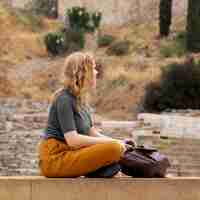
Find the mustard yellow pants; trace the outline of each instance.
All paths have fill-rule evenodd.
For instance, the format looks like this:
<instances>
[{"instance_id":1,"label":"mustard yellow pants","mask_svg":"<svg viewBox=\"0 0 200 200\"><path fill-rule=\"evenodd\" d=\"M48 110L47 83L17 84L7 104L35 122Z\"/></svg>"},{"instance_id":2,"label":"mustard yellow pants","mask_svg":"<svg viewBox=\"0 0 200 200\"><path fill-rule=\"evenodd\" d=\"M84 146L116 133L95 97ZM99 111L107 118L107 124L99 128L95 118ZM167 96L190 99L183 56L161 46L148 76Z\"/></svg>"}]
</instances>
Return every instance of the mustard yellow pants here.
<instances>
[{"instance_id":1,"label":"mustard yellow pants","mask_svg":"<svg viewBox=\"0 0 200 200\"><path fill-rule=\"evenodd\" d=\"M52 138L45 140L41 140L39 147L39 166L41 175L48 177L77 177L85 175L98 169L102 167L113 163L119 161L122 154L123 149L119 144L114 142L103 144L98 144L76 150L72 150L66 143L60 141Z\"/></svg>"}]
</instances>

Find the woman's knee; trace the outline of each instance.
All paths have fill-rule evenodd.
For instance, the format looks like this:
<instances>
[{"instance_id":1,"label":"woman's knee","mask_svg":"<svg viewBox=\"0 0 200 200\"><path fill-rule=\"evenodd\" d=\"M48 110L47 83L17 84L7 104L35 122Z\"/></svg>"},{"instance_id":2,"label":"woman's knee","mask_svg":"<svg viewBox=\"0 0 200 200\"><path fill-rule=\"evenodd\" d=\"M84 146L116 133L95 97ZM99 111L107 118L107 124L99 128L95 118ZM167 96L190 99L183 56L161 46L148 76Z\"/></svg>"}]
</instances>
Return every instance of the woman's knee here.
<instances>
[{"instance_id":1,"label":"woman's knee","mask_svg":"<svg viewBox=\"0 0 200 200\"><path fill-rule=\"evenodd\" d=\"M109 156L111 160L112 158L113 160L114 161L119 161L121 156L122 156L123 152L123 148L122 147L119 143L115 142L111 142L111 143L106 144L105 151L105 156Z\"/></svg>"}]
</instances>

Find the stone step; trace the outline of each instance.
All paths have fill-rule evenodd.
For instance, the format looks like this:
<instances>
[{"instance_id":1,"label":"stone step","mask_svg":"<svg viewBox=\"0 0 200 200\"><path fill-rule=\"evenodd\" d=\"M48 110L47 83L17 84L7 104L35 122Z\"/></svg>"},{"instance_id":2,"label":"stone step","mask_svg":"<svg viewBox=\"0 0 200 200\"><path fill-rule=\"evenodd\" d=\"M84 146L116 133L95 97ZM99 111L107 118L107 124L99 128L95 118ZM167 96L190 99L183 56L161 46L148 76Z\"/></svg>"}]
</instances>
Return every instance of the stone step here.
<instances>
[{"instance_id":1,"label":"stone step","mask_svg":"<svg viewBox=\"0 0 200 200\"><path fill-rule=\"evenodd\" d=\"M185 170L187 171L179 170L173 170L169 169L168 171L167 169L167 174L169 174L175 177L200 177L200 172L195 170Z\"/></svg>"},{"instance_id":2,"label":"stone step","mask_svg":"<svg viewBox=\"0 0 200 200\"><path fill-rule=\"evenodd\" d=\"M168 150L170 152L181 152L186 153L184 152L191 153L199 153L200 155L199 148L197 145L195 146L196 145L192 146L194 145L188 146L184 146L184 147L181 145L178 145L174 146L168 146L170 147L166 148L166 152Z\"/></svg>"},{"instance_id":3,"label":"stone step","mask_svg":"<svg viewBox=\"0 0 200 200\"><path fill-rule=\"evenodd\" d=\"M102 122L97 122L96 121L95 126L97 126L101 128L120 128L124 129L129 128L135 128L139 126L141 126L141 122L139 121L100 121Z\"/></svg>"},{"instance_id":4,"label":"stone step","mask_svg":"<svg viewBox=\"0 0 200 200\"><path fill-rule=\"evenodd\" d=\"M95 178L91 179L87 178L46 178L37 176L29 177L24 176L22 177L0 177L0 199L5 200L53 200L57 199L78 200L86 200L90 199L101 200L133 200L131 199L138 200L167 200L171 199L178 200L196 200L200 199L200 178L192 177L184 177L180 178L176 177L168 178L151 178L147 179L143 178L136 178L126 177L106 179L99 179Z\"/></svg>"},{"instance_id":5,"label":"stone step","mask_svg":"<svg viewBox=\"0 0 200 200\"><path fill-rule=\"evenodd\" d=\"M197 158L197 160L200 155L199 153L185 152L184 153L180 151L181 152L169 152L171 153L167 152L164 152L164 154L170 156L170 157L174 157L179 158L179 157L184 158L190 158L188 159L193 158L193 159Z\"/></svg>"},{"instance_id":6,"label":"stone step","mask_svg":"<svg viewBox=\"0 0 200 200\"><path fill-rule=\"evenodd\" d=\"M140 115L139 113L137 119L142 121L142 122L158 128L160 131L160 135L167 136L175 137L180 138L184 137L185 138L196 138L200 139L200 133L199 135L200 129L200 119L199 117L195 117L175 116L165 114L161 115L157 114L141 113Z\"/></svg>"},{"instance_id":7,"label":"stone step","mask_svg":"<svg viewBox=\"0 0 200 200\"><path fill-rule=\"evenodd\" d=\"M200 170L200 164L185 163L182 163L178 164L173 164L175 165L171 164L173 165L169 168L174 169L180 168L184 170L186 169L187 170L193 169L191 170L195 169L193 170L199 170L200 172L199 168Z\"/></svg>"},{"instance_id":8,"label":"stone step","mask_svg":"<svg viewBox=\"0 0 200 200\"><path fill-rule=\"evenodd\" d=\"M200 164L200 158L196 158L194 159L190 157L183 157L185 156L181 157L175 157L169 156L169 159L173 161L179 161L179 163L189 163L196 164Z\"/></svg>"}]
</instances>

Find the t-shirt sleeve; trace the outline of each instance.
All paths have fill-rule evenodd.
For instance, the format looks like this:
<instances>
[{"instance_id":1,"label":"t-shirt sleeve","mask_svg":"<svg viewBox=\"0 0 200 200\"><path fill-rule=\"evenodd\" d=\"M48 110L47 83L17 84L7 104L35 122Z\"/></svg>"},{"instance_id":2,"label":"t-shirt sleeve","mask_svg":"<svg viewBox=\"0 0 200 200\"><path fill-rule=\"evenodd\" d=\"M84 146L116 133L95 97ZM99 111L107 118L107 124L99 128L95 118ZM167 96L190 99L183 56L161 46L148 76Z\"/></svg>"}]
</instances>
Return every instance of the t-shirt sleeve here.
<instances>
[{"instance_id":1,"label":"t-shirt sleeve","mask_svg":"<svg viewBox=\"0 0 200 200\"><path fill-rule=\"evenodd\" d=\"M64 134L67 132L76 130L76 125L75 125L73 109L72 99L69 98L71 97L63 97L65 98L60 98L57 102L57 111L58 121L60 125L61 130L63 133Z\"/></svg>"}]
</instances>

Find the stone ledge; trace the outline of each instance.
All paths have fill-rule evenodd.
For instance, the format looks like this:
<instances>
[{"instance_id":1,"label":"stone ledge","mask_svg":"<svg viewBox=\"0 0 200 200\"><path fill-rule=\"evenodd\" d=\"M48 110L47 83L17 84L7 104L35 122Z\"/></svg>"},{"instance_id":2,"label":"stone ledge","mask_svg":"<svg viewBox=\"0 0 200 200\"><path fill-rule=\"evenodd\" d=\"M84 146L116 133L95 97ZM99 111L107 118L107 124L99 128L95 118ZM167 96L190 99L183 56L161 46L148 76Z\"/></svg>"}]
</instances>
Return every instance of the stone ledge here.
<instances>
[{"instance_id":1,"label":"stone ledge","mask_svg":"<svg viewBox=\"0 0 200 200\"><path fill-rule=\"evenodd\" d=\"M200 177L162 178L164 179L154 178L150 179L125 177L108 179L96 179L78 178L74 179L68 178L49 178L34 176L26 177L0 177L0 199L5 200L53 200L57 199L78 200L88 200L92 199L99 200L122 200L120 199L127 200L161 200L159 199L166 200L172 199L177 200L193 200L200 199Z\"/></svg>"}]
</instances>

